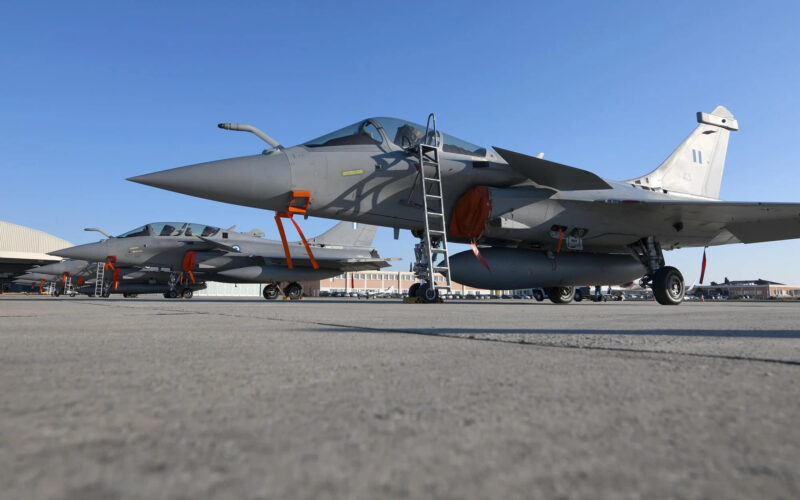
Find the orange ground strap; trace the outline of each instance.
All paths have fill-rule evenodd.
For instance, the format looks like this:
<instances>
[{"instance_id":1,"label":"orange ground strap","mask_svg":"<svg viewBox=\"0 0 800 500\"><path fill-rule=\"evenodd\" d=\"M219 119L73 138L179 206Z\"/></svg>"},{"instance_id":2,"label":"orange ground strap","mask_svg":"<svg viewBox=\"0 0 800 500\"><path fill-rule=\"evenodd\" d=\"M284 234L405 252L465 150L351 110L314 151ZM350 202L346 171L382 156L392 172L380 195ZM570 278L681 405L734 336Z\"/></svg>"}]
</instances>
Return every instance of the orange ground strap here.
<instances>
[{"instance_id":1,"label":"orange ground strap","mask_svg":"<svg viewBox=\"0 0 800 500\"><path fill-rule=\"evenodd\" d=\"M477 246L476 241L475 239L472 239L470 243L473 252L476 257L483 265L487 270L491 271L487 261L485 259L481 254Z\"/></svg>"},{"instance_id":2,"label":"orange ground strap","mask_svg":"<svg viewBox=\"0 0 800 500\"><path fill-rule=\"evenodd\" d=\"M286 237L284 228L281 219L286 218L290 220L294 225L304 245L311 262L314 269L319 269L319 266L307 241L301 229L297 223L293 218L293 214L282 212L277 212L275 216L275 220L278 227L287 261L287 265L289 269L293 269L293 264L288 243Z\"/></svg>"},{"instance_id":3,"label":"orange ground strap","mask_svg":"<svg viewBox=\"0 0 800 500\"><path fill-rule=\"evenodd\" d=\"M70 273L68 272L64 272L62 276L62 288L66 288L66 284L67 280L70 275Z\"/></svg>"},{"instance_id":4,"label":"orange ground strap","mask_svg":"<svg viewBox=\"0 0 800 500\"><path fill-rule=\"evenodd\" d=\"M121 278L121 271L119 268L115 268L114 271L113 275L114 289L117 290L118 288L119 282Z\"/></svg>"},{"instance_id":5,"label":"orange ground strap","mask_svg":"<svg viewBox=\"0 0 800 500\"><path fill-rule=\"evenodd\" d=\"M107 258L104 266L106 270L107 269L115 269L116 260L116 256L111 255L113 256L107 256Z\"/></svg>"},{"instance_id":6,"label":"orange ground strap","mask_svg":"<svg viewBox=\"0 0 800 500\"><path fill-rule=\"evenodd\" d=\"M192 250L186 252L183 259L182 266L182 271L180 279L182 282L184 272L188 273L189 278L191 279L192 283L195 283L195 279L193 274L193 270L195 266L196 260L196 251Z\"/></svg>"},{"instance_id":7,"label":"orange ground strap","mask_svg":"<svg viewBox=\"0 0 800 500\"><path fill-rule=\"evenodd\" d=\"M560 253L562 247L563 239L563 229L559 227L559 239L556 253Z\"/></svg>"},{"instance_id":8,"label":"orange ground strap","mask_svg":"<svg viewBox=\"0 0 800 500\"><path fill-rule=\"evenodd\" d=\"M290 220L294 225L303 243L314 269L319 269L318 264L304 235L298 224L293 218L294 214L298 214L305 215L311 200L311 191L292 190L290 200L288 204L286 212L276 212L275 219L281 238L282 243L287 261L287 265L289 269L293 269L293 264L288 243L286 237L284 228L281 219L286 218Z\"/></svg>"}]
</instances>

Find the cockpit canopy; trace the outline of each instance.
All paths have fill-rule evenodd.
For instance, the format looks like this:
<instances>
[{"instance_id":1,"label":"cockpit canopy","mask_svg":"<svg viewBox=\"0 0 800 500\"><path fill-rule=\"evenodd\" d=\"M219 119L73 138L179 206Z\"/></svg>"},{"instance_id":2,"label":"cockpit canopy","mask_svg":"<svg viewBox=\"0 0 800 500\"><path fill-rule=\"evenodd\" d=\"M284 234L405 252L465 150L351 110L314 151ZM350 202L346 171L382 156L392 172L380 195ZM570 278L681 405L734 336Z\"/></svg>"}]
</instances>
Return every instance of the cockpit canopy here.
<instances>
[{"instance_id":1,"label":"cockpit canopy","mask_svg":"<svg viewBox=\"0 0 800 500\"><path fill-rule=\"evenodd\" d=\"M426 127L413 122L387 117L379 117L364 120L304 143L305 147L323 147L365 145L378 145L387 140L404 149L413 147L426 139L425 135ZM487 152L485 148L437 131L438 137L444 152L473 156L485 157ZM429 130L427 143L433 143L433 132Z\"/></svg>"},{"instance_id":2,"label":"cockpit canopy","mask_svg":"<svg viewBox=\"0 0 800 500\"><path fill-rule=\"evenodd\" d=\"M201 224L177 222L156 222L141 226L118 236L120 238L143 236L198 236L209 237L214 235L221 229L216 227Z\"/></svg>"}]
</instances>

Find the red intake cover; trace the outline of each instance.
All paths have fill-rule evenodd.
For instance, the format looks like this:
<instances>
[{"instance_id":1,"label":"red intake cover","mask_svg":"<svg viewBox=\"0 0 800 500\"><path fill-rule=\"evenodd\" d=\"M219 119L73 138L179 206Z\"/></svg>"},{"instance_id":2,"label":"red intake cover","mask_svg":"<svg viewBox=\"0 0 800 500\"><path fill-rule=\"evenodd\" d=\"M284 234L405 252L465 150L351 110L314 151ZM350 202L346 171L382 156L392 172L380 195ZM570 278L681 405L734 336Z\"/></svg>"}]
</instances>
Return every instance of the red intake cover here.
<instances>
[{"instance_id":1,"label":"red intake cover","mask_svg":"<svg viewBox=\"0 0 800 500\"><path fill-rule=\"evenodd\" d=\"M491 201L488 186L477 186L467 191L459 200L454 207L449 230L449 235L454 237L474 239L480 237L484 231L489 216L491 212Z\"/></svg>"}]
</instances>

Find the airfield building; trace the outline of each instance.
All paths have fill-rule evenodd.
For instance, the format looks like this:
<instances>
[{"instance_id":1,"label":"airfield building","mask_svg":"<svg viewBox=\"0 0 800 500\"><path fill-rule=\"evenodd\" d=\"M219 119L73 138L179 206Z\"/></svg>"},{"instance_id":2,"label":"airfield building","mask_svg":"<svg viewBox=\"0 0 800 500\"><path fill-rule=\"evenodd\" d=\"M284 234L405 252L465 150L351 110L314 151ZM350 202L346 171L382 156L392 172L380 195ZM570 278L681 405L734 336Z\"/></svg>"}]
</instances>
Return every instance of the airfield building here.
<instances>
[{"instance_id":1,"label":"airfield building","mask_svg":"<svg viewBox=\"0 0 800 500\"><path fill-rule=\"evenodd\" d=\"M14 277L35 266L61 261L61 258L47 255L48 252L72 246L70 242L41 231L4 221L0 221L0 290L7 289Z\"/></svg>"}]
</instances>

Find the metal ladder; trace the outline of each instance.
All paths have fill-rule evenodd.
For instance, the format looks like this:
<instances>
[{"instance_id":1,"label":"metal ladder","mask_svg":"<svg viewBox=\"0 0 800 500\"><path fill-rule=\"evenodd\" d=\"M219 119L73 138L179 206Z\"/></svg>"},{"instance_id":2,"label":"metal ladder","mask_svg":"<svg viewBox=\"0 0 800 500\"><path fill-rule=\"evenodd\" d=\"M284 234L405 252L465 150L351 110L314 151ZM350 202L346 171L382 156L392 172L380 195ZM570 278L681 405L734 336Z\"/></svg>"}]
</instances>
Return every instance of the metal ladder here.
<instances>
[{"instance_id":1,"label":"metal ladder","mask_svg":"<svg viewBox=\"0 0 800 500\"><path fill-rule=\"evenodd\" d=\"M439 155L441 148L440 139L436 129L436 118L432 112L428 118L425 134L423 141L416 146L420 171L424 218L424 236L419 243L415 245L415 253L416 261L413 267L416 277L436 290L442 290L451 291L451 276L446 234L446 220L444 212L444 205L441 172L439 162ZM437 272L445 278L444 284L437 284L435 277ZM444 258L440 265L436 265L435 258L441 255Z\"/></svg>"},{"instance_id":2,"label":"metal ladder","mask_svg":"<svg viewBox=\"0 0 800 500\"><path fill-rule=\"evenodd\" d=\"M103 262L96 262L96 276L94 296L97 297L102 297L103 295L105 283L104 279L105 263Z\"/></svg>"}]
</instances>

